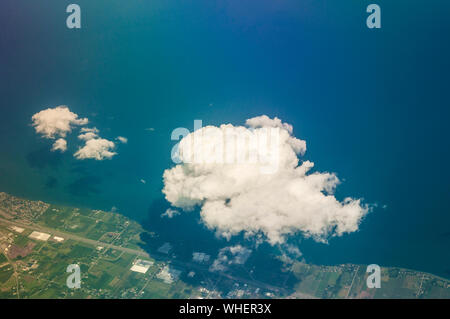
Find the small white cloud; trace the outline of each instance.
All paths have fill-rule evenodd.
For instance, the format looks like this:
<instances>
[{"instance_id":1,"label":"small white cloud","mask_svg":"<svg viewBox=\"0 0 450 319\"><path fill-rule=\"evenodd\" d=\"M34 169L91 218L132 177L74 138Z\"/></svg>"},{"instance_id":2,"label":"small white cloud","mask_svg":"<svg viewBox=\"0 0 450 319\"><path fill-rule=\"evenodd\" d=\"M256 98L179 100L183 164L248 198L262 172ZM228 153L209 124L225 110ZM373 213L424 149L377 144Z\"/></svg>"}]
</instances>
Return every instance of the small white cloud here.
<instances>
[{"instance_id":1,"label":"small white cloud","mask_svg":"<svg viewBox=\"0 0 450 319\"><path fill-rule=\"evenodd\" d=\"M218 256L210 267L210 271L223 271L228 269L228 266L235 264L241 265L245 263L249 257L252 251L251 250L240 245L232 246L222 248L219 252Z\"/></svg>"},{"instance_id":2,"label":"small white cloud","mask_svg":"<svg viewBox=\"0 0 450 319\"><path fill-rule=\"evenodd\" d=\"M116 139L120 142L124 144L128 143L128 139L126 137L118 136Z\"/></svg>"},{"instance_id":3,"label":"small white cloud","mask_svg":"<svg viewBox=\"0 0 450 319\"><path fill-rule=\"evenodd\" d=\"M67 106L59 106L54 108L49 108L33 115L32 118L32 124L35 129L36 133L40 134L44 137L49 139L53 139L57 137L64 137L71 132L73 126L78 125L85 125L89 122L87 118L78 118L78 115L70 111Z\"/></svg>"},{"instance_id":4,"label":"small white cloud","mask_svg":"<svg viewBox=\"0 0 450 319\"><path fill-rule=\"evenodd\" d=\"M78 136L78 139L85 141L88 141L99 137L98 136L96 133L89 131L91 132L87 132Z\"/></svg>"},{"instance_id":5,"label":"small white cloud","mask_svg":"<svg viewBox=\"0 0 450 319\"><path fill-rule=\"evenodd\" d=\"M100 132L99 131L96 127L90 128L82 127L80 131L82 133L86 133L91 132L96 134Z\"/></svg>"},{"instance_id":6,"label":"small white cloud","mask_svg":"<svg viewBox=\"0 0 450 319\"><path fill-rule=\"evenodd\" d=\"M149 128L145 128L145 131L155 131L155 129L151 127Z\"/></svg>"},{"instance_id":7,"label":"small white cloud","mask_svg":"<svg viewBox=\"0 0 450 319\"><path fill-rule=\"evenodd\" d=\"M161 213L161 217L165 217L172 218L175 216L180 214L181 213L177 210L171 208L167 209L162 215Z\"/></svg>"},{"instance_id":8,"label":"small white cloud","mask_svg":"<svg viewBox=\"0 0 450 319\"><path fill-rule=\"evenodd\" d=\"M77 151L74 155L75 158L80 159L92 159L99 160L110 159L118 153L114 152L115 146L114 142L101 138L92 138L86 140L85 145ZM88 134L90 133L85 133Z\"/></svg>"},{"instance_id":9,"label":"small white cloud","mask_svg":"<svg viewBox=\"0 0 450 319\"><path fill-rule=\"evenodd\" d=\"M65 139L61 138L59 138L59 139L55 141L52 147L51 151L57 151L65 152L67 149L67 141Z\"/></svg>"},{"instance_id":10,"label":"small white cloud","mask_svg":"<svg viewBox=\"0 0 450 319\"><path fill-rule=\"evenodd\" d=\"M146 184L146 180L142 179L140 179L140 181L142 184Z\"/></svg>"},{"instance_id":11,"label":"small white cloud","mask_svg":"<svg viewBox=\"0 0 450 319\"><path fill-rule=\"evenodd\" d=\"M298 247L288 244L284 244L280 246L280 250L281 254L279 257L282 262L286 265L293 264L294 262L299 260L302 255L302 254Z\"/></svg>"},{"instance_id":12,"label":"small white cloud","mask_svg":"<svg viewBox=\"0 0 450 319\"><path fill-rule=\"evenodd\" d=\"M74 155L78 159L91 159L100 160L109 159L118 154L113 151L116 147L115 143L106 139L101 138L98 136L99 130L95 128L85 128L80 131L84 133L78 136L78 139L85 141L85 146L79 149ZM119 137L116 139L123 143L127 143L127 139L123 137Z\"/></svg>"},{"instance_id":13,"label":"small white cloud","mask_svg":"<svg viewBox=\"0 0 450 319\"><path fill-rule=\"evenodd\" d=\"M72 130L76 126L81 126L85 125L89 122L87 118L79 118L77 114L71 112L67 106L62 105L54 108L49 108L32 115L32 125L37 133L48 139L56 139L51 150L65 152L67 149L67 142L65 138ZM90 128L86 127L81 127L78 139L85 142L85 145L78 149L78 150L73 156L78 159L93 159L100 160L109 159L117 154L114 150L116 146L114 142L99 137L99 130L95 127ZM127 139L123 137L116 138L122 143L126 143Z\"/></svg>"},{"instance_id":14,"label":"small white cloud","mask_svg":"<svg viewBox=\"0 0 450 319\"><path fill-rule=\"evenodd\" d=\"M292 255L297 258L302 256L302 254L298 247L291 245L285 245L285 248L286 252Z\"/></svg>"}]
</instances>

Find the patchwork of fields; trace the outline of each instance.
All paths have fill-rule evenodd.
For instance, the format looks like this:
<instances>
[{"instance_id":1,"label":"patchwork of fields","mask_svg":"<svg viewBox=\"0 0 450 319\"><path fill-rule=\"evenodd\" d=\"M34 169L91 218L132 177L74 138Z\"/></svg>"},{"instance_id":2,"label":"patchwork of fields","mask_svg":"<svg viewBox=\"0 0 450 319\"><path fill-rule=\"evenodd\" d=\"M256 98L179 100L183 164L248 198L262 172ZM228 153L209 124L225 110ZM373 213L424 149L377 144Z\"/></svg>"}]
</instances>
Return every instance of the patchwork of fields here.
<instances>
[{"instance_id":1,"label":"patchwork of fields","mask_svg":"<svg viewBox=\"0 0 450 319\"><path fill-rule=\"evenodd\" d=\"M368 275L365 265L320 266L296 261L287 266L286 279L294 276L295 282L294 288L279 287L275 284L246 278L231 269L226 272L212 273L207 265L193 261L189 262L178 260L167 252L150 256L142 247L141 233L151 238L154 234L147 233L139 224L117 213L50 205L21 199L0 192L0 298L219 298L225 296L232 298L435 298L450 298L450 281L430 274L398 268L381 268L381 288L368 288L366 283ZM81 288L77 289L69 288L66 282L70 274L66 271L68 266L74 264L80 267Z\"/></svg>"}]
</instances>

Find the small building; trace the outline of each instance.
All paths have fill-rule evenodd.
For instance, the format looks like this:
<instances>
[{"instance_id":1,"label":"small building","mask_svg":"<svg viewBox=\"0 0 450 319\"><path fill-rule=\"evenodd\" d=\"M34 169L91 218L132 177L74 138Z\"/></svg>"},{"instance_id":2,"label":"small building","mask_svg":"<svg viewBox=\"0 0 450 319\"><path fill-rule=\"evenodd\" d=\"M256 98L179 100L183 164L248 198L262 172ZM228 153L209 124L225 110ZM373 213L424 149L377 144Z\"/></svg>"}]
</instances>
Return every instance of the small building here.
<instances>
[{"instance_id":1,"label":"small building","mask_svg":"<svg viewBox=\"0 0 450 319\"><path fill-rule=\"evenodd\" d=\"M52 236L49 234L36 231L33 231L29 236L29 238L44 241L46 241Z\"/></svg>"},{"instance_id":2,"label":"small building","mask_svg":"<svg viewBox=\"0 0 450 319\"><path fill-rule=\"evenodd\" d=\"M135 261L130 269L131 271L145 274L152 265L154 264L153 261L148 261L139 259L135 260Z\"/></svg>"},{"instance_id":3,"label":"small building","mask_svg":"<svg viewBox=\"0 0 450 319\"><path fill-rule=\"evenodd\" d=\"M14 226L9 227L14 231L18 233L22 233L25 229L20 227Z\"/></svg>"}]
</instances>

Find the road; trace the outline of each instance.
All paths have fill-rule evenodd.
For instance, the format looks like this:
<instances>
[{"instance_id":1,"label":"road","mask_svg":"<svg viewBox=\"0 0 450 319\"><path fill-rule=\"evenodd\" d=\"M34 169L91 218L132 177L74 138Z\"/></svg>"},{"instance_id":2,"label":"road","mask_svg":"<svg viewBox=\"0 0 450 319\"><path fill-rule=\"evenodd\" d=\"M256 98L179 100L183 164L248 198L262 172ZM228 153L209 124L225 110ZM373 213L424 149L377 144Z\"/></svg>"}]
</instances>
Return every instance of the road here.
<instances>
[{"instance_id":1,"label":"road","mask_svg":"<svg viewBox=\"0 0 450 319\"><path fill-rule=\"evenodd\" d=\"M90 239L65 232L53 229L43 226L31 223L26 223L18 221L12 221L0 217L0 223L31 229L52 234L66 239L70 239L91 245L95 247L101 246L107 248L116 250L132 254L143 257L150 258L150 256L146 251L118 246L95 240ZM238 282L247 284L284 294L290 293L286 289L265 283L240 277L238 277L222 272L215 272L210 275L214 275ZM186 269L193 269L195 270L209 273L208 267L195 263L178 260L174 259L167 255L158 253L152 253L152 256L170 263L176 267Z\"/></svg>"},{"instance_id":2,"label":"road","mask_svg":"<svg viewBox=\"0 0 450 319\"><path fill-rule=\"evenodd\" d=\"M360 266L357 266L356 270L354 275L349 289L346 298L349 298L351 290L353 286L354 281L358 273Z\"/></svg>"},{"instance_id":3,"label":"road","mask_svg":"<svg viewBox=\"0 0 450 319\"><path fill-rule=\"evenodd\" d=\"M140 256L150 258L149 254L144 251L110 244L95 240L90 239L83 237L78 236L70 233L60 231L49 228L35 224L30 224L14 221L8 220L0 217L0 223L16 226L24 228L31 228L38 231L52 234L54 236L62 237L66 239L70 239L91 245L96 247L100 246L113 249Z\"/></svg>"}]
</instances>

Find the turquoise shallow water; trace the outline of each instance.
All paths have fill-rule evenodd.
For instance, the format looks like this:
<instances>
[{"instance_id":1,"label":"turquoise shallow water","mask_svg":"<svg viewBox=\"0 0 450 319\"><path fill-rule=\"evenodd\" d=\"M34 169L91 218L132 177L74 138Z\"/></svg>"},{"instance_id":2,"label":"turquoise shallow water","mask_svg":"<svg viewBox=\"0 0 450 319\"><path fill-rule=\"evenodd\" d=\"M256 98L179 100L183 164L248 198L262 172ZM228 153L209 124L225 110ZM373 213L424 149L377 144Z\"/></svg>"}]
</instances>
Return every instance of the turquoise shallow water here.
<instances>
[{"instance_id":1,"label":"turquoise shallow water","mask_svg":"<svg viewBox=\"0 0 450 319\"><path fill-rule=\"evenodd\" d=\"M65 27L67 1L21 1L3 0L0 5L0 190L28 198L79 206L106 209L116 208L124 214L140 221L162 214L155 202L161 198L162 172L170 166L171 132L176 127L193 128L193 119L202 119L204 124L243 124L245 119L262 114L277 116L293 125L295 134L308 142L307 158L315 162L318 170L335 172L344 180L336 196L360 197L379 206L363 221L359 232L332 240L326 245L294 238L308 261L327 264L352 262L402 266L450 277L448 185L450 150L447 122L449 115L447 94L450 49L447 18L450 7L446 1L378 1L382 9L382 30L368 30L365 26L365 5L347 1L283 1L233 2L125 1L77 1L82 9L82 29L70 30ZM32 115L40 110L64 104L82 117L88 117L106 139L125 135L130 142L119 147L119 155L110 161L76 161L69 152L61 155L49 152L50 143L37 137L30 125ZM197 232L198 223L194 223L184 230L188 236ZM227 243L215 242L214 249Z\"/></svg>"}]
</instances>

